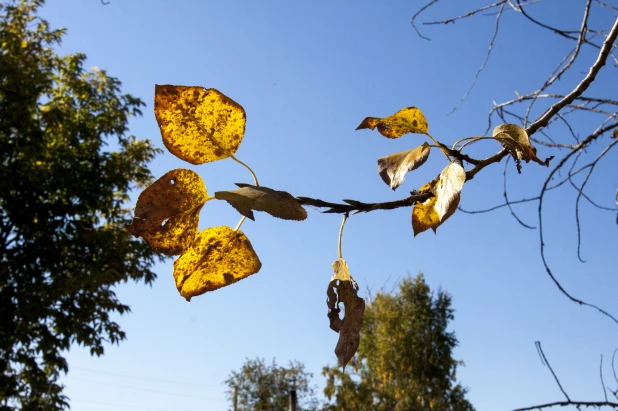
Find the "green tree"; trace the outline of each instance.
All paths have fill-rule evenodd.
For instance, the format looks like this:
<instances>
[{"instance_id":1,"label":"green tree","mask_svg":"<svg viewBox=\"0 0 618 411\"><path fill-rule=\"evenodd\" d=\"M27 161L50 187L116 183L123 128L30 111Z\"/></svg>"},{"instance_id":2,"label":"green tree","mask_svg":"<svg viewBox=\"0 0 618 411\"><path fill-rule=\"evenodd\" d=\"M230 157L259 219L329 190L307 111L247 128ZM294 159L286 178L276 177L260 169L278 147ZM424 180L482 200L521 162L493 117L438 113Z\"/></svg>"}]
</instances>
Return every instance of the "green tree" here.
<instances>
[{"instance_id":1,"label":"green tree","mask_svg":"<svg viewBox=\"0 0 618 411\"><path fill-rule=\"evenodd\" d=\"M275 359L269 367L262 358L253 360L247 359L239 371L232 371L225 383L228 388L226 392L227 397L233 405L232 409L240 411L258 411L287 410L289 403L289 391L295 388L300 410L317 410L317 401L314 395L314 388L309 384L313 375L305 371L304 365L296 361L289 363L287 367L277 366Z\"/></svg>"},{"instance_id":2,"label":"green tree","mask_svg":"<svg viewBox=\"0 0 618 411\"><path fill-rule=\"evenodd\" d=\"M65 31L50 29L48 23L36 16L43 0L25 0L0 3L0 200L0 409L49 410L67 408L68 404L58 377L69 368L63 355L74 342L89 348L92 355L103 355L105 343L119 343L126 335L109 316L129 312L129 307L118 300L113 290L114 285L131 280L150 283L156 278L151 268L157 257L147 246L131 237L123 227L130 221L129 194L132 188L145 186L152 179L147 165L158 151L148 142L126 134L129 117L141 114L142 101L128 94L121 94L119 81L98 68L88 71L83 68L86 58L83 54L59 56L55 51Z\"/></svg>"},{"instance_id":3,"label":"green tree","mask_svg":"<svg viewBox=\"0 0 618 411\"><path fill-rule=\"evenodd\" d=\"M323 368L323 374L328 378L324 392L327 398L335 401L326 408L332 410L349 410L472 411L474 407L464 398L467 390L456 382L456 369L461 362L452 358L452 351L458 343L454 333L447 331L449 321L454 318L450 295L440 289L435 296L430 290L423 277L420 273L415 279L407 278L400 283L398 292L394 294L378 293L366 307L358 354L350 363L354 371L348 374L338 366Z\"/></svg>"}]
</instances>

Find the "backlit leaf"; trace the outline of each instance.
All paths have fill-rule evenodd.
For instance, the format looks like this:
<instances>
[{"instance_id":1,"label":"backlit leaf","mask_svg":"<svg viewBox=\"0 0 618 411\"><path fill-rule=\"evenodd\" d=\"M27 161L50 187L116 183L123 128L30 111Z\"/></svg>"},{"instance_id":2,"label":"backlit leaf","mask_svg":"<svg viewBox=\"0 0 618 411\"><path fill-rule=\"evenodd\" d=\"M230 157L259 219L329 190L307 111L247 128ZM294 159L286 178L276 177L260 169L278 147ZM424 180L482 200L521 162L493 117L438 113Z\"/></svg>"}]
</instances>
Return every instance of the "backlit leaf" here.
<instances>
[{"instance_id":1,"label":"backlit leaf","mask_svg":"<svg viewBox=\"0 0 618 411\"><path fill-rule=\"evenodd\" d=\"M143 237L155 251L168 255L180 254L191 245L197 232L199 213L206 201L207 193L204 183L199 175L189 169L175 169L168 172L144 190L138 198L133 219L127 230L136 237Z\"/></svg>"},{"instance_id":2,"label":"backlit leaf","mask_svg":"<svg viewBox=\"0 0 618 411\"><path fill-rule=\"evenodd\" d=\"M441 173L439 177L438 182L434 189L434 194L437 199L435 207L440 222L442 222L444 217L449 211L453 202L458 201L466 176L464 169L460 164L453 162L446 167Z\"/></svg>"},{"instance_id":3,"label":"backlit leaf","mask_svg":"<svg viewBox=\"0 0 618 411\"><path fill-rule=\"evenodd\" d=\"M196 86L155 85L155 103L154 110L165 146L174 155L192 164L200 164L227 158L236 152L244 136L246 117L243 107L215 89L206 89Z\"/></svg>"},{"instance_id":4,"label":"backlit leaf","mask_svg":"<svg viewBox=\"0 0 618 411\"><path fill-rule=\"evenodd\" d=\"M247 237L240 231L235 231L231 228L226 226L208 228L198 233L192 246L174 262L174 277L178 291L189 301L193 297L229 285L245 278L259 271L261 267L260 261Z\"/></svg>"},{"instance_id":5,"label":"backlit leaf","mask_svg":"<svg viewBox=\"0 0 618 411\"><path fill-rule=\"evenodd\" d=\"M284 191L278 191L265 187L236 183L241 188L230 191L221 191L215 193L215 197L221 200L225 200L233 206L238 212L254 221L254 215L252 210L260 211L264 211L275 217L290 220L295 220L300 221L306 219L307 215L306 211L291 194Z\"/></svg>"},{"instance_id":6,"label":"backlit leaf","mask_svg":"<svg viewBox=\"0 0 618 411\"><path fill-rule=\"evenodd\" d=\"M543 161L536 156L537 149L531 145L527 132L519 126L514 124L503 124L496 127L493 131L493 136L512 155L517 165L518 172L521 172L521 160L528 162L532 160L544 166L549 166L549 162L554 157L552 156Z\"/></svg>"},{"instance_id":7,"label":"backlit leaf","mask_svg":"<svg viewBox=\"0 0 618 411\"><path fill-rule=\"evenodd\" d=\"M384 182L394 190L403 182L406 173L419 167L425 163L428 158L430 152L430 148L429 144L425 142L420 146L414 149L389 155L378 159L378 170L380 175Z\"/></svg>"},{"instance_id":8,"label":"backlit leaf","mask_svg":"<svg viewBox=\"0 0 618 411\"><path fill-rule=\"evenodd\" d=\"M412 224L414 236L431 228L436 233L438 227L452 215L457 209L458 204L459 206L460 197L457 197L451 204L447 212L440 221L436 208L437 197L434 196L422 203L416 203L413 209L412 216Z\"/></svg>"},{"instance_id":9,"label":"backlit leaf","mask_svg":"<svg viewBox=\"0 0 618 411\"><path fill-rule=\"evenodd\" d=\"M327 304L329 309L328 316L330 323L330 328L339 333L339 338L335 350L337 356L341 364L344 368L357 351L360 341L360 333L365 307L365 301L357 295L359 287L349 273L346 262L342 259L338 259L333 264L333 269L335 273L330 282L327 291ZM343 303L345 310L345 314L343 319L339 318L340 311L339 304Z\"/></svg>"},{"instance_id":10,"label":"backlit leaf","mask_svg":"<svg viewBox=\"0 0 618 411\"><path fill-rule=\"evenodd\" d=\"M415 107L407 107L388 117L382 118L366 117L356 130L368 128L372 130L377 127L379 132L386 137L391 138L398 138L408 133L417 133L424 134L428 132L428 124L421 110Z\"/></svg>"}]
</instances>

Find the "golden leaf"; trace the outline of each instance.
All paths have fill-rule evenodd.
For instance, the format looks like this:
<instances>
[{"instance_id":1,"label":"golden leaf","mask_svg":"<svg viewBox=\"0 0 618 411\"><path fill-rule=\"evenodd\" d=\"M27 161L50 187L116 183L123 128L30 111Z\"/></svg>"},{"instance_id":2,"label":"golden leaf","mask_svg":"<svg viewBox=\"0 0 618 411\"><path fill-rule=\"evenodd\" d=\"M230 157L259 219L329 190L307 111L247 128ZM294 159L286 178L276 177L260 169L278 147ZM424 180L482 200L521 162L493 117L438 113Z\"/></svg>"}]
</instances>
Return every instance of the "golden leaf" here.
<instances>
[{"instance_id":1,"label":"golden leaf","mask_svg":"<svg viewBox=\"0 0 618 411\"><path fill-rule=\"evenodd\" d=\"M460 197L457 197L451 204L447 212L440 221L436 208L437 197L434 196L422 203L419 202L415 204L412 214L412 224L414 236L431 228L436 233L438 227L452 215L457 209L458 204L459 206Z\"/></svg>"},{"instance_id":2,"label":"golden leaf","mask_svg":"<svg viewBox=\"0 0 618 411\"><path fill-rule=\"evenodd\" d=\"M349 273L346 261L340 258L333 263L333 269L335 273L330 282L327 291L327 304L329 309L328 316L330 323L330 328L339 333L339 338L335 350L337 356L341 364L344 368L357 351L360 341L360 333L365 307L365 301L357 295L359 287ZM340 302L344 304L345 312L343 321L339 316L341 310L339 307Z\"/></svg>"},{"instance_id":3,"label":"golden leaf","mask_svg":"<svg viewBox=\"0 0 618 411\"><path fill-rule=\"evenodd\" d=\"M415 107L407 107L388 117L382 118L366 117L356 130L368 128L372 130L377 127L379 132L386 137L391 138L398 138L408 133L417 133L424 134L428 132L428 124L421 110Z\"/></svg>"},{"instance_id":4,"label":"golden leaf","mask_svg":"<svg viewBox=\"0 0 618 411\"><path fill-rule=\"evenodd\" d=\"M554 158L552 156L543 161L536 156L537 149L531 145L527 132L519 126L514 124L503 124L496 127L493 131L493 138L500 142L504 148L508 150L513 157L517 165L518 172L521 172L521 160L528 162L532 160L544 166L549 166L549 161Z\"/></svg>"},{"instance_id":5,"label":"golden leaf","mask_svg":"<svg viewBox=\"0 0 618 411\"><path fill-rule=\"evenodd\" d=\"M457 200L458 201L463 185L466 179L466 175L464 169L460 164L453 162L448 165L441 173L438 179L438 182L433 191L437 199L435 207L439 219L442 223L444 217L449 211L453 202Z\"/></svg>"},{"instance_id":6,"label":"golden leaf","mask_svg":"<svg viewBox=\"0 0 618 411\"><path fill-rule=\"evenodd\" d=\"M155 251L168 255L180 254L190 247L197 232L200 211L206 201L207 193L204 183L199 175L189 169L175 169L168 172L148 187L139 195L133 219L127 230L136 237L143 237Z\"/></svg>"},{"instance_id":7,"label":"golden leaf","mask_svg":"<svg viewBox=\"0 0 618 411\"><path fill-rule=\"evenodd\" d=\"M378 159L378 170L380 175L384 182L394 190L403 182L406 173L419 167L425 163L430 153L430 148L429 144L425 142L420 146L414 149L389 155Z\"/></svg>"},{"instance_id":8,"label":"golden leaf","mask_svg":"<svg viewBox=\"0 0 618 411\"><path fill-rule=\"evenodd\" d=\"M198 233L192 246L174 262L174 277L179 293L189 301L193 297L218 289L236 282L258 272L261 267L261 263L250 242L241 231L235 231L226 226L208 228Z\"/></svg>"},{"instance_id":9,"label":"golden leaf","mask_svg":"<svg viewBox=\"0 0 618 411\"><path fill-rule=\"evenodd\" d=\"M196 86L155 85L155 102L154 111L162 136L164 144L171 153L192 164L201 164L227 158L233 155L237 150L244 136L246 117L243 107L215 89L206 89Z\"/></svg>"},{"instance_id":10,"label":"golden leaf","mask_svg":"<svg viewBox=\"0 0 618 411\"><path fill-rule=\"evenodd\" d=\"M221 191L215 193L215 198L225 200L233 206L238 212L254 221L254 215L252 210L260 211L264 211L275 217L283 219L300 221L306 219L307 215L306 211L291 194L284 191L278 191L265 187L236 183L241 188L230 191Z\"/></svg>"}]
</instances>

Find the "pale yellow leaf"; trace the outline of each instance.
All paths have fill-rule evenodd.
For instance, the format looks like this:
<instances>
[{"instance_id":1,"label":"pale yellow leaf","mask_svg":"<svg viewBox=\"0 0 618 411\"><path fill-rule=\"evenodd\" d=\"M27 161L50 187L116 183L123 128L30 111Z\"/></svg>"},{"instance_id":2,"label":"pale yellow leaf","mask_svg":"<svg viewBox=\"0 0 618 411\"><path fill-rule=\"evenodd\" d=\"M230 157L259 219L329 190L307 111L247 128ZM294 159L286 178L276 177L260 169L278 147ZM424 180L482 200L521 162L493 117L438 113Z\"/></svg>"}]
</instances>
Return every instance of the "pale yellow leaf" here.
<instances>
[{"instance_id":1,"label":"pale yellow leaf","mask_svg":"<svg viewBox=\"0 0 618 411\"><path fill-rule=\"evenodd\" d=\"M189 169L175 169L168 172L144 190L138 198L133 219L127 230L136 237L143 237L155 251L168 255L180 254L192 244L197 231L200 210L206 202L207 192L203 181L199 175Z\"/></svg>"},{"instance_id":2,"label":"pale yellow leaf","mask_svg":"<svg viewBox=\"0 0 618 411\"><path fill-rule=\"evenodd\" d=\"M431 228L436 233L438 227L456 212L461 197L457 197L451 204L449 209L440 221L435 205L437 201L437 197L434 196L422 203L416 203L412 212L412 224L414 236Z\"/></svg>"},{"instance_id":3,"label":"pale yellow leaf","mask_svg":"<svg viewBox=\"0 0 618 411\"><path fill-rule=\"evenodd\" d=\"M428 124L424 115L421 110L415 107L407 107L388 117L382 118L366 117L356 129L362 129L369 128L372 130L377 127L379 132L386 137L391 138L398 138L408 133L417 133L424 134L428 132Z\"/></svg>"},{"instance_id":4,"label":"pale yellow leaf","mask_svg":"<svg viewBox=\"0 0 618 411\"><path fill-rule=\"evenodd\" d=\"M254 215L252 210L260 211L264 211L275 217L290 220L300 221L306 219L307 215L306 211L291 194L284 191L279 191L261 186L255 186L247 184L237 184L240 188L236 190L215 192L215 197L221 200L225 200L233 206L238 212L254 221Z\"/></svg>"},{"instance_id":5,"label":"pale yellow leaf","mask_svg":"<svg viewBox=\"0 0 618 411\"><path fill-rule=\"evenodd\" d=\"M459 199L460 193L466 178L465 172L463 168L460 164L453 162L448 165L441 173L438 179L438 182L434 189L434 194L437 199L435 206L436 211L440 222L442 222L444 217L451 208L451 204L455 201Z\"/></svg>"},{"instance_id":6,"label":"pale yellow leaf","mask_svg":"<svg viewBox=\"0 0 618 411\"><path fill-rule=\"evenodd\" d=\"M236 152L244 136L246 117L243 107L215 89L206 89L196 86L155 85L155 114L162 136L164 144L171 153L192 164L200 164L227 158Z\"/></svg>"},{"instance_id":7,"label":"pale yellow leaf","mask_svg":"<svg viewBox=\"0 0 618 411\"><path fill-rule=\"evenodd\" d=\"M389 155L378 159L378 170L380 175L384 182L394 190L403 182L406 173L419 167L425 163L428 158L430 152L430 148L429 144L425 142L420 146L414 149Z\"/></svg>"},{"instance_id":8,"label":"pale yellow leaf","mask_svg":"<svg viewBox=\"0 0 618 411\"><path fill-rule=\"evenodd\" d=\"M258 272L261 267L261 263L250 242L241 231L235 231L231 228L226 226L208 228L198 233L192 246L174 262L174 277L178 291L188 301L193 297L229 285Z\"/></svg>"}]
</instances>

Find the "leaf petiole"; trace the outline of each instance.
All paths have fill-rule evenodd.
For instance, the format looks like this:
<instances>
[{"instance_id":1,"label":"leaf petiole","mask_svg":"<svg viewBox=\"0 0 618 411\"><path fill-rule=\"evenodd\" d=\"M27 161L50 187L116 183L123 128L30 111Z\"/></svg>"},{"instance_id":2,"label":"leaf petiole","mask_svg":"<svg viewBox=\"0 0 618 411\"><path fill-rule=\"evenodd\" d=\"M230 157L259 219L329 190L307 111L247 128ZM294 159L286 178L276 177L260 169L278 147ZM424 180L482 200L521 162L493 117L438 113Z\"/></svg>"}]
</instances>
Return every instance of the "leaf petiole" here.
<instances>
[{"instance_id":1,"label":"leaf petiole","mask_svg":"<svg viewBox=\"0 0 618 411\"><path fill-rule=\"evenodd\" d=\"M242 225L246 218L246 216L243 216L240 220L236 227L235 227L234 231L238 231Z\"/></svg>"},{"instance_id":2,"label":"leaf petiole","mask_svg":"<svg viewBox=\"0 0 618 411\"><path fill-rule=\"evenodd\" d=\"M245 163L238 159L233 155L230 155L231 160L232 159L243 166L248 169L252 176L255 184L255 186L259 186L259 184L256 176L252 169Z\"/></svg>"},{"instance_id":3,"label":"leaf petiole","mask_svg":"<svg viewBox=\"0 0 618 411\"><path fill-rule=\"evenodd\" d=\"M349 212L346 212L343 217L342 223L340 228L338 242L338 258L342 260L342 236L345 223L349 215Z\"/></svg>"}]
</instances>

